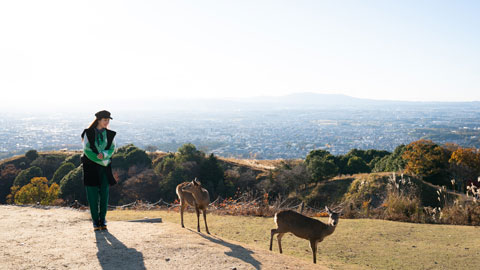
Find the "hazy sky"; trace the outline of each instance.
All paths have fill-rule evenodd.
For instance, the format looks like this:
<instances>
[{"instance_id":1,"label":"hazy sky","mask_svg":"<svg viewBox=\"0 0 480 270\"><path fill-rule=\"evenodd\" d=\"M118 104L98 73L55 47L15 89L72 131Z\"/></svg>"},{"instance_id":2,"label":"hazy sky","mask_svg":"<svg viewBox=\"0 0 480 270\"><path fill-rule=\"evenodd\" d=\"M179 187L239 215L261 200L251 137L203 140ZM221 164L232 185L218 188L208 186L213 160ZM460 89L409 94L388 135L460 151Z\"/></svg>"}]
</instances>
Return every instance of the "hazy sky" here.
<instances>
[{"instance_id":1,"label":"hazy sky","mask_svg":"<svg viewBox=\"0 0 480 270\"><path fill-rule=\"evenodd\" d=\"M60 104L72 99L78 102L93 102L111 97L120 99L166 97L236 97L278 95L300 92L335 93L364 98L407 100L462 101L480 100L480 1L277 1L158 1L66 1L17 1L0 1L0 84L2 105L19 107L37 102Z\"/></svg>"}]
</instances>

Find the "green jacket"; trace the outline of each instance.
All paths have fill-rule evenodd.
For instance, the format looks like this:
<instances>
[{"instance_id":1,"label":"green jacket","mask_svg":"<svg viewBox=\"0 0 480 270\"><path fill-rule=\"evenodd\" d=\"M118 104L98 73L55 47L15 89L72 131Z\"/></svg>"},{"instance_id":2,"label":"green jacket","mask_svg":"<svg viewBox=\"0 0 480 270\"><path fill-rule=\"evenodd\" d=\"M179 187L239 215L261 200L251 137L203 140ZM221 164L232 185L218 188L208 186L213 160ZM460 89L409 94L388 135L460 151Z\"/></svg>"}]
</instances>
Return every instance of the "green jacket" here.
<instances>
[{"instance_id":1,"label":"green jacket","mask_svg":"<svg viewBox=\"0 0 480 270\"><path fill-rule=\"evenodd\" d=\"M96 163L103 166L108 166L111 162L111 158L115 150L115 142L113 139L110 146L107 150L108 143L107 136L107 129L104 129L102 133L95 133L94 144L93 148L90 142L91 138L85 139L83 141L83 151L87 158ZM100 159L96 156L100 153L104 154L103 155L103 159ZM87 136L88 138L88 133Z\"/></svg>"},{"instance_id":2,"label":"green jacket","mask_svg":"<svg viewBox=\"0 0 480 270\"><path fill-rule=\"evenodd\" d=\"M117 182L112 172L111 159L115 149L115 144L114 139L116 132L106 129L101 133L96 134L95 129L93 128L84 130L81 136L83 141L84 153L82 156L82 160L84 176L84 184L87 186L99 186L101 182L102 169L106 171L110 186L116 184ZM100 153L104 154L101 160L96 156Z\"/></svg>"}]
</instances>

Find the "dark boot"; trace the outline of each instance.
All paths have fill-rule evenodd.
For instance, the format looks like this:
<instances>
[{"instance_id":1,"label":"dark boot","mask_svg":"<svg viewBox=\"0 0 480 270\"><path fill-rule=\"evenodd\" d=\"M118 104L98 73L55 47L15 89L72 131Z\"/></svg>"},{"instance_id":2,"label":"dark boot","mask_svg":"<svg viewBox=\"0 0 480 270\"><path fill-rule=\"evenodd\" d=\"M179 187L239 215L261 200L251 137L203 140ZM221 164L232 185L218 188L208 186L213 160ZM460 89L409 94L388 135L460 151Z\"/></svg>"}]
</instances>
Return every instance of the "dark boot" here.
<instances>
[{"instance_id":1,"label":"dark boot","mask_svg":"<svg viewBox=\"0 0 480 270\"><path fill-rule=\"evenodd\" d=\"M100 220L99 223L100 229L103 230L107 230L107 224L106 220Z\"/></svg>"},{"instance_id":2,"label":"dark boot","mask_svg":"<svg viewBox=\"0 0 480 270\"><path fill-rule=\"evenodd\" d=\"M94 231L97 231L101 229L101 227L99 221L94 221L93 224Z\"/></svg>"}]
</instances>

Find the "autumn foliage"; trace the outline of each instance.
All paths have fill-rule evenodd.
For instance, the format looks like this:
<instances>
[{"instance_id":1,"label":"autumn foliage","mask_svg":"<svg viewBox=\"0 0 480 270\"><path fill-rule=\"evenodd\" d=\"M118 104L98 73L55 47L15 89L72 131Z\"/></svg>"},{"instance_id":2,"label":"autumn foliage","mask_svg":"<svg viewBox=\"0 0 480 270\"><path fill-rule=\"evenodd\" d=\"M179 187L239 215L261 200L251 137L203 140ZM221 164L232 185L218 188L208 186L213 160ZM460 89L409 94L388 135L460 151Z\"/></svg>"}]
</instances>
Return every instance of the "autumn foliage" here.
<instances>
[{"instance_id":1,"label":"autumn foliage","mask_svg":"<svg viewBox=\"0 0 480 270\"><path fill-rule=\"evenodd\" d=\"M9 199L14 201L15 204L36 204L37 202L43 205L47 205L51 204L54 200L58 198L59 188L58 184L54 183L49 187L47 178L43 177L33 177L30 183L20 188L17 186L13 186Z\"/></svg>"}]
</instances>

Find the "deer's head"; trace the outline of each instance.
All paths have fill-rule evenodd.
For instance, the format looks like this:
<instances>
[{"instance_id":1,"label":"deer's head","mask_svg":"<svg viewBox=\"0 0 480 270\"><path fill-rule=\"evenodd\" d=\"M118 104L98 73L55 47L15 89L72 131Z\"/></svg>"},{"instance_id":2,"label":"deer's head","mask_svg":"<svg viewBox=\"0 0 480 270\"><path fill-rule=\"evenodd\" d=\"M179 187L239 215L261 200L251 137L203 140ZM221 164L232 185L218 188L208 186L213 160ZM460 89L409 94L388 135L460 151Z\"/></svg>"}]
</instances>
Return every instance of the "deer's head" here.
<instances>
[{"instance_id":1,"label":"deer's head","mask_svg":"<svg viewBox=\"0 0 480 270\"><path fill-rule=\"evenodd\" d=\"M325 210L326 210L329 216L329 219L328 224L332 226L336 226L338 223L339 217L339 213L334 212L329 208L326 206L325 205Z\"/></svg>"},{"instance_id":2,"label":"deer's head","mask_svg":"<svg viewBox=\"0 0 480 270\"><path fill-rule=\"evenodd\" d=\"M202 189L201 188L201 183L195 178L194 180L190 182L182 188L182 191L190 193L192 193L196 190Z\"/></svg>"}]
</instances>

